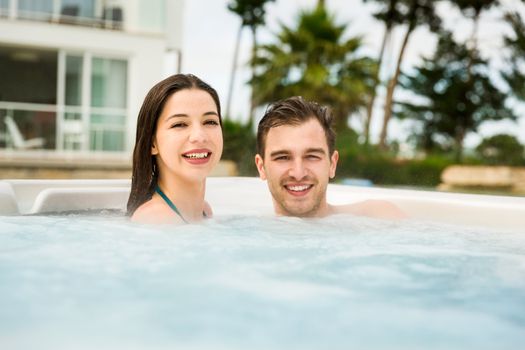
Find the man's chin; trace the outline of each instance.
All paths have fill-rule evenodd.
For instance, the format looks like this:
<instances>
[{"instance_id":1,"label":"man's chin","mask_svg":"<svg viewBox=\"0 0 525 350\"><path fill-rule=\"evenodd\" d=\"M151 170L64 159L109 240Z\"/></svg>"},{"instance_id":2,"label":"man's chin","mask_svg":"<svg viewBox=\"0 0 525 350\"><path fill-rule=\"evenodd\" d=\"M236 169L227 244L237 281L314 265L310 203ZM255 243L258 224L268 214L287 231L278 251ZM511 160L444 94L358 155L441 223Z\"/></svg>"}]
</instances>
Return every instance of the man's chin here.
<instances>
[{"instance_id":1,"label":"man's chin","mask_svg":"<svg viewBox=\"0 0 525 350\"><path fill-rule=\"evenodd\" d=\"M303 217L315 217L317 214L317 210L318 209L313 206L298 206L289 205L282 207L281 210L284 216Z\"/></svg>"}]
</instances>

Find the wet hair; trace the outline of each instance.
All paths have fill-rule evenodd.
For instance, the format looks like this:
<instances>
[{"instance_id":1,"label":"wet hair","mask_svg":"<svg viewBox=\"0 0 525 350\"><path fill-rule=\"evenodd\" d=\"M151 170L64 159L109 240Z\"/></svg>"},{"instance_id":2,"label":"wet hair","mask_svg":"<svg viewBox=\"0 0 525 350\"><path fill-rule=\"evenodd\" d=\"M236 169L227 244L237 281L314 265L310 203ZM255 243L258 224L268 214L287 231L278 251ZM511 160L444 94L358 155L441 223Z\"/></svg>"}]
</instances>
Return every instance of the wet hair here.
<instances>
[{"instance_id":1,"label":"wet hair","mask_svg":"<svg viewBox=\"0 0 525 350\"><path fill-rule=\"evenodd\" d=\"M315 102L306 100L299 96L296 96L281 100L270 105L258 125L257 138L257 153L264 158L265 144L268 132L273 128L284 125L300 125L312 119L317 120L324 130L330 156L335 150L335 132L332 126L333 115L329 107L321 105Z\"/></svg>"},{"instance_id":2,"label":"wet hair","mask_svg":"<svg viewBox=\"0 0 525 350\"><path fill-rule=\"evenodd\" d=\"M136 209L151 198L154 192L158 177L158 169L155 158L151 153L152 142L156 131L157 122L169 97L179 91L189 89L196 89L205 91L211 96L216 105L220 123L222 128L221 110L219 98L215 89L194 75L190 74L175 74L161 81L152 87L146 96L142 105L138 116L136 134L136 140L133 155L132 175L131 190L127 205L127 215L132 216Z\"/></svg>"}]
</instances>

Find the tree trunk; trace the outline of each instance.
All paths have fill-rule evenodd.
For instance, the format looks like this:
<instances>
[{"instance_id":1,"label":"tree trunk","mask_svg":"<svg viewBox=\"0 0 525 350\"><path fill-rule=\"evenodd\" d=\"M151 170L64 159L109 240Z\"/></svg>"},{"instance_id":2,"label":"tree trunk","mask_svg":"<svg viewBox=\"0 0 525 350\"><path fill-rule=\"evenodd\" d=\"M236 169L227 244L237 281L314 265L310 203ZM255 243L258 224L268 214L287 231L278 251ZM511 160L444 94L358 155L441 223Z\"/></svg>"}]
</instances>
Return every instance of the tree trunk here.
<instances>
[{"instance_id":1,"label":"tree trunk","mask_svg":"<svg viewBox=\"0 0 525 350\"><path fill-rule=\"evenodd\" d=\"M253 42L252 51L252 55L250 63L251 71L251 80L252 82L255 76L255 66L254 61L256 56L257 48L256 29L257 28L253 27L251 28L252 32ZM249 117L251 121L255 118L254 113L256 107L255 94L254 96L253 84L251 88L250 109L250 113Z\"/></svg>"},{"instance_id":2,"label":"tree trunk","mask_svg":"<svg viewBox=\"0 0 525 350\"><path fill-rule=\"evenodd\" d=\"M388 82L385 100L384 111L384 116L382 129L380 135L379 145L381 149L386 149L387 130L389 121L390 121L392 115L392 111L393 97L396 85L400 74L403 58L409 39L414 28L415 24L411 23L408 28L400 50L395 72L393 77Z\"/></svg>"},{"instance_id":3,"label":"tree trunk","mask_svg":"<svg viewBox=\"0 0 525 350\"><path fill-rule=\"evenodd\" d=\"M477 35L479 22L479 18L480 12L476 12L473 18L473 28L470 39L469 40L470 44L469 53L469 59L467 65L467 69L468 81L470 82L472 79L472 69L474 62L475 57L473 56L477 55L477 45L478 47L477 39Z\"/></svg>"},{"instance_id":4,"label":"tree trunk","mask_svg":"<svg viewBox=\"0 0 525 350\"><path fill-rule=\"evenodd\" d=\"M391 27L389 25L385 25L385 30L382 42L378 59L377 69L376 73L374 77L374 86L372 90L369 102L367 106L367 112L365 122L364 132L365 140L365 144L367 145L369 144L370 128L372 118L374 102L375 102L376 94L377 89L380 82L380 74L382 62L383 57L386 45L390 36Z\"/></svg>"},{"instance_id":5,"label":"tree trunk","mask_svg":"<svg viewBox=\"0 0 525 350\"><path fill-rule=\"evenodd\" d=\"M243 25L241 24L238 30L235 46L231 73L228 92L226 108L224 116L231 119L230 110L231 112L231 104L236 73L237 69L238 61L239 50Z\"/></svg>"},{"instance_id":6,"label":"tree trunk","mask_svg":"<svg viewBox=\"0 0 525 350\"><path fill-rule=\"evenodd\" d=\"M465 130L462 126L458 126L456 127L455 146L455 160L457 163L461 163L463 154L462 152L463 150L463 144L465 136Z\"/></svg>"}]
</instances>

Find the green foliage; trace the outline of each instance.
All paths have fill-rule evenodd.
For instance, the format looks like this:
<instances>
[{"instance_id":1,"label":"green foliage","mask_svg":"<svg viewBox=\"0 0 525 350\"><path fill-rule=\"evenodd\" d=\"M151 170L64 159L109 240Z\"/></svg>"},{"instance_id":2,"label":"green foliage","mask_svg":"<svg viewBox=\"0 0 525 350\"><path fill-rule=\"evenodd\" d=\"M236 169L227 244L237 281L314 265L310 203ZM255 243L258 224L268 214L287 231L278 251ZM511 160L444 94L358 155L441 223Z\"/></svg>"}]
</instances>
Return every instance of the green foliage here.
<instances>
[{"instance_id":1,"label":"green foliage","mask_svg":"<svg viewBox=\"0 0 525 350\"><path fill-rule=\"evenodd\" d=\"M397 6L398 0L364 0L365 3L370 2L374 2L379 4L380 6L379 10L372 14L376 19L384 23L386 27L390 28L397 24L402 22L401 18L401 14L399 11Z\"/></svg>"},{"instance_id":2,"label":"green foliage","mask_svg":"<svg viewBox=\"0 0 525 350\"><path fill-rule=\"evenodd\" d=\"M392 27L393 26L406 24L413 29L420 25L428 25L431 31L436 31L440 28L441 20L437 14L436 15L435 6L437 1L433 0L364 0L364 2L369 2L369 1L377 3L381 6L378 12L374 13L375 18L385 23L385 25Z\"/></svg>"},{"instance_id":3,"label":"green foliage","mask_svg":"<svg viewBox=\"0 0 525 350\"><path fill-rule=\"evenodd\" d=\"M426 151L430 152L436 149L439 144L443 149L452 148L456 151L456 160L461 161L463 141L467 133L476 131L482 123L489 120L516 119L514 113L505 106L506 96L494 86L487 73L488 67L487 62L474 55L463 45L455 43L450 32L444 32L440 35L437 51L432 59L424 59L422 64L416 68L414 74L401 76L401 82L403 87L419 96L419 100L412 97L411 102L400 103L395 115L399 118L409 118L418 122L420 127L413 130L419 146Z\"/></svg>"},{"instance_id":4,"label":"green foliage","mask_svg":"<svg viewBox=\"0 0 525 350\"><path fill-rule=\"evenodd\" d=\"M334 112L336 129L346 128L349 115L365 105L374 83L375 72L377 65L373 59L360 56L358 52L362 45L362 38L356 37L344 40L343 35L347 25L337 25L334 19L323 6L318 6L314 10L301 12L296 28L282 26L276 43L260 46L253 62L256 72L251 82L256 105L261 105L296 95L331 106Z\"/></svg>"},{"instance_id":5,"label":"green foliage","mask_svg":"<svg viewBox=\"0 0 525 350\"><path fill-rule=\"evenodd\" d=\"M228 9L240 17L242 21L242 26L247 26L253 29L257 27L265 24L265 7L266 3L276 0L232 0L228 5Z\"/></svg>"},{"instance_id":6,"label":"green foliage","mask_svg":"<svg viewBox=\"0 0 525 350\"><path fill-rule=\"evenodd\" d=\"M474 18L478 17L481 12L489 9L494 6L497 6L499 2L498 0L455 0L451 2L451 3L457 6L466 16Z\"/></svg>"},{"instance_id":7,"label":"green foliage","mask_svg":"<svg viewBox=\"0 0 525 350\"><path fill-rule=\"evenodd\" d=\"M484 139L476 148L476 152L483 162L490 165L500 165L521 166L525 165L525 148L518 140L515 136L503 134L498 134Z\"/></svg>"},{"instance_id":8,"label":"green foliage","mask_svg":"<svg viewBox=\"0 0 525 350\"><path fill-rule=\"evenodd\" d=\"M414 31L420 26L428 26L433 33L441 27L441 20L436 11L436 0L377 0L377 2L384 4L384 10L375 16L381 18L382 14L386 25L403 25L407 27L405 33L402 43L397 56L394 72L388 79L384 105L383 125L380 134L379 144L383 149L387 149L387 143L388 125L391 119L393 112L395 90L398 85L399 76L401 72L401 65L403 61L408 43Z\"/></svg>"},{"instance_id":9,"label":"green foliage","mask_svg":"<svg viewBox=\"0 0 525 350\"><path fill-rule=\"evenodd\" d=\"M245 124L227 119L223 120L223 131L224 145L222 159L227 160L232 160L237 164L239 175L246 176L254 176L258 174L254 163L254 158L256 151L256 139L251 122Z\"/></svg>"},{"instance_id":10,"label":"green foliage","mask_svg":"<svg viewBox=\"0 0 525 350\"><path fill-rule=\"evenodd\" d=\"M508 69L501 74L508 84L512 93L520 100L525 101L525 24L519 13L510 13L505 16L506 21L510 24L514 32L513 37L506 36L504 39L506 46L511 49L511 56L508 60Z\"/></svg>"},{"instance_id":11,"label":"green foliage","mask_svg":"<svg viewBox=\"0 0 525 350\"><path fill-rule=\"evenodd\" d=\"M363 178L371 180L375 185L394 185L403 186L436 187L440 182L440 177L443 170L454 162L445 157L439 156L433 156L418 160L400 160L373 147L359 147L352 150L347 150L340 153L340 158L337 173L337 179L342 179L346 177L355 178Z\"/></svg>"}]
</instances>

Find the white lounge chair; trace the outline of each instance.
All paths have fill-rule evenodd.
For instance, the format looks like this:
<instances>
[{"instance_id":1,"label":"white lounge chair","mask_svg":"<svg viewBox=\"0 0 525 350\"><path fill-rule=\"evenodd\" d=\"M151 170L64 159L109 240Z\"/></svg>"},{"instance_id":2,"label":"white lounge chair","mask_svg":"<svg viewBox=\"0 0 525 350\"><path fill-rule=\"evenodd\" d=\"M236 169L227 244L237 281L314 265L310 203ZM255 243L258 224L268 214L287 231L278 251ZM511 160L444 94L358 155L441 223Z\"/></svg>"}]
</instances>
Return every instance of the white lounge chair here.
<instances>
[{"instance_id":1,"label":"white lounge chair","mask_svg":"<svg viewBox=\"0 0 525 350\"><path fill-rule=\"evenodd\" d=\"M62 123L62 131L64 139L64 149L69 150L81 149L83 142L83 124L81 120L64 120Z\"/></svg>"},{"instance_id":2,"label":"white lounge chair","mask_svg":"<svg viewBox=\"0 0 525 350\"><path fill-rule=\"evenodd\" d=\"M22 149L39 148L43 147L45 140L44 138L38 138L26 139L25 140L16 123L12 117L8 115L4 118L10 138L14 148L18 149Z\"/></svg>"}]
</instances>

